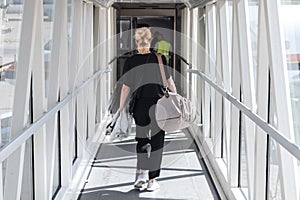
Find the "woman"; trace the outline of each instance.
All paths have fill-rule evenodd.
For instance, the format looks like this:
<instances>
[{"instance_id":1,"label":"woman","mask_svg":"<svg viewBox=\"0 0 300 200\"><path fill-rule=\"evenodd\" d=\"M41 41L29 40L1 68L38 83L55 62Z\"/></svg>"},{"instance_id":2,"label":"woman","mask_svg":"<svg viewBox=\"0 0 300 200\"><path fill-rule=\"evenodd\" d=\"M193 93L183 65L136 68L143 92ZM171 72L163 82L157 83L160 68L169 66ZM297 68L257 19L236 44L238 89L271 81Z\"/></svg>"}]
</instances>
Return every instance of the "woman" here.
<instances>
[{"instance_id":1,"label":"woman","mask_svg":"<svg viewBox=\"0 0 300 200\"><path fill-rule=\"evenodd\" d=\"M164 141L165 132L159 128L156 122L155 117L154 107L158 100L164 93L160 71L156 54L150 52L151 36L151 31L147 28L138 28L135 33L135 39L138 51L138 53L127 59L124 65L123 76L123 83L121 93L119 110L122 111L125 105L127 98L131 92L134 94L135 101L133 110L132 110L136 125L136 138L137 143L136 147L137 155L137 166L138 176L133 186L137 189L144 188L147 182L147 172L149 180L147 186L147 191L153 191L159 188L159 185L156 179L160 174L160 170ZM168 89L173 92L176 92L176 88L173 80L166 66L165 67L165 72L168 84ZM163 63L166 65L166 58L162 56Z\"/></svg>"}]
</instances>

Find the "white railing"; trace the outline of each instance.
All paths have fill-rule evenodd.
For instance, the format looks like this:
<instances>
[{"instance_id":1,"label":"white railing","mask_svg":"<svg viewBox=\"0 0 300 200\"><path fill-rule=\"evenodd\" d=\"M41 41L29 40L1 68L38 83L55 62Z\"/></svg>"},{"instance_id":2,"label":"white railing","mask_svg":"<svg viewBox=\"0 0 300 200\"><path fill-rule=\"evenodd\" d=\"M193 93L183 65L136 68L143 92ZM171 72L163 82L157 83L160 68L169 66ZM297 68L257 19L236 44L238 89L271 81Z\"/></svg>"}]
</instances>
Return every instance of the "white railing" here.
<instances>
[{"instance_id":1,"label":"white railing","mask_svg":"<svg viewBox=\"0 0 300 200\"><path fill-rule=\"evenodd\" d=\"M206 75L198 70L193 69L189 69L186 71L197 75L198 75L217 91L233 105L237 108L244 114L247 116L259 127L268 135L277 142L286 150L289 152L296 158L300 161L300 148L295 143L291 141L282 134L259 116L256 114L244 104L238 100L233 96L227 92L222 88L215 83Z\"/></svg>"},{"instance_id":2,"label":"white railing","mask_svg":"<svg viewBox=\"0 0 300 200\"><path fill-rule=\"evenodd\" d=\"M96 79L100 77L105 73L111 72L111 68L107 68L103 70L101 70L96 73L91 77L85 81L78 87L67 96L58 103L57 105L47 112L39 119L32 124L25 130L20 134L20 136L11 141L6 145L4 146L0 152L0 162L2 162L9 157L12 153L23 145L32 135L36 134L38 130L59 112L67 104L71 102L76 98L78 93L84 89ZM105 95L108 96L108 94Z\"/></svg>"}]
</instances>

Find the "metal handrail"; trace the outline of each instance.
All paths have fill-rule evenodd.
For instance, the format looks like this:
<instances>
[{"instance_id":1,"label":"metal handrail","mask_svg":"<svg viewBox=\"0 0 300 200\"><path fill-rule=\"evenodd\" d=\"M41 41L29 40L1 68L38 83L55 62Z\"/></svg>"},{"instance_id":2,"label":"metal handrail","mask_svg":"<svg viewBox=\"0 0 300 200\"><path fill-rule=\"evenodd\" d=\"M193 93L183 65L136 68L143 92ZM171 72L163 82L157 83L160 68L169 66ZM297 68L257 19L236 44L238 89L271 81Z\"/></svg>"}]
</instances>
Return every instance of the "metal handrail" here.
<instances>
[{"instance_id":1,"label":"metal handrail","mask_svg":"<svg viewBox=\"0 0 300 200\"><path fill-rule=\"evenodd\" d=\"M178 56L180 60L181 60L187 65L191 66L190 62L189 64L188 61L186 59L181 56L177 54L176 53L177 58Z\"/></svg>"},{"instance_id":2,"label":"metal handrail","mask_svg":"<svg viewBox=\"0 0 300 200\"><path fill-rule=\"evenodd\" d=\"M50 119L60 110L68 103L82 90L93 81L101 75L112 71L111 69L107 67L106 69L100 70L93 75L88 79L86 80L79 86L72 91L64 98L59 102L52 109L48 111L41 117L33 123L27 128L16 138L11 141L6 145L4 146L0 152L0 163L4 161L10 155L16 150L25 142L37 131Z\"/></svg>"},{"instance_id":3,"label":"metal handrail","mask_svg":"<svg viewBox=\"0 0 300 200\"><path fill-rule=\"evenodd\" d=\"M12 61L4 64L0 64L0 69L13 64L17 61Z\"/></svg>"},{"instance_id":4,"label":"metal handrail","mask_svg":"<svg viewBox=\"0 0 300 200\"><path fill-rule=\"evenodd\" d=\"M258 115L252 112L252 110L248 108L248 107L238 100L233 96L220 87L215 83L206 75L198 70L194 69L187 69L187 72L195 74L199 76L203 79L211 86L217 91L225 98L229 101L234 105L247 116L257 125L269 135L285 149L289 152L300 161L300 149L295 143L291 141L264 120Z\"/></svg>"},{"instance_id":5,"label":"metal handrail","mask_svg":"<svg viewBox=\"0 0 300 200\"><path fill-rule=\"evenodd\" d=\"M118 57L119 56L115 56L112 60L108 62L108 65L112 64Z\"/></svg>"}]
</instances>

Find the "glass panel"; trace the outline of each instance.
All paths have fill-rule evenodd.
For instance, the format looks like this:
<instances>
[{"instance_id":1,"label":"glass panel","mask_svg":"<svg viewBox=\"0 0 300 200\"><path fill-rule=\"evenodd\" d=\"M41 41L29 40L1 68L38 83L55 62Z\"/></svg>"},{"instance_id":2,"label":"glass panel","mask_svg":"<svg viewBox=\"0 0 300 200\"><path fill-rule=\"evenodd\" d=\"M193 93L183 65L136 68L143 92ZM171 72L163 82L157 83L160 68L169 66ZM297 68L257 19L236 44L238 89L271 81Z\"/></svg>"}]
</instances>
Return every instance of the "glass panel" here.
<instances>
[{"instance_id":1,"label":"glass panel","mask_svg":"<svg viewBox=\"0 0 300 200\"><path fill-rule=\"evenodd\" d=\"M268 155L269 160L269 164L268 169L269 167L268 193L268 199L274 199L278 200L282 199L281 192L281 181L279 169L279 165L278 158L279 158L278 154L279 154L278 150L278 146L276 142L272 139L270 139L269 142L269 157Z\"/></svg>"},{"instance_id":2,"label":"glass panel","mask_svg":"<svg viewBox=\"0 0 300 200\"><path fill-rule=\"evenodd\" d=\"M72 5L72 0L68 0L68 54L69 64L70 62L71 57L71 53L72 43L71 45L72 37L72 28L73 22L72 13L73 3ZM75 110L74 114L70 120L70 121L74 120L75 122L75 124L71 124L74 125L74 135L72 138L73 142L72 143L73 147L72 149L73 161L73 165L76 160L77 156L77 131L76 127L75 127L77 123L76 123L76 119L75 119L77 115ZM76 102L74 108L76 109Z\"/></svg>"},{"instance_id":3,"label":"glass panel","mask_svg":"<svg viewBox=\"0 0 300 200\"><path fill-rule=\"evenodd\" d=\"M4 188L5 182L6 167L7 159L5 159L0 165L0 171L2 178L2 182Z\"/></svg>"},{"instance_id":4,"label":"glass panel","mask_svg":"<svg viewBox=\"0 0 300 200\"><path fill-rule=\"evenodd\" d=\"M221 150L222 154L221 157L223 158L224 162L228 168L228 159L227 144L227 138L225 138L229 136L225 135L225 133L223 130L222 132L221 138L222 142L222 147L221 145L222 151Z\"/></svg>"},{"instance_id":5,"label":"glass panel","mask_svg":"<svg viewBox=\"0 0 300 200\"><path fill-rule=\"evenodd\" d=\"M0 35L0 92L1 96L0 101L0 107L1 141L1 146L4 146L8 142L11 125L11 118L12 114L15 83L17 62L20 39L21 27L23 12L23 1L2 1L0 9L0 28L1 26Z\"/></svg>"},{"instance_id":6,"label":"glass panel","mask_svg":"<svg viewBox=\"0 0 300 200\"><path fill-rule=\"evenodd\" d=\"M232 50L231 52L232 44L232 35L233 29L232 31L233 25L233 4L232 0L228 0L228 24L229 28L228 26L229 30L229 43L230 47L229 45L230 52L229 50L230 58L231 56Z\"/></svg>"},{"instance_id":7,"label":"glass panel","mask_svg":"<svg viewBox=\"0 0 300 200\"><path fill-rule=\"evenodd\" d=\"M253 64L254 72L254 78L256 79L257 60L257 52L258 34L258 0L249 0L249 7L248 5L249 12L250 30L251 43L252 51ZM255 79L254 82L256 83Z\"/></svg>"},{"instance_id":8,"label":"glass panel","mask_svg":"<svg viewBox=\"0 0 300 200\"><path fill-rule=\"evenodd\" d=\"M53 33L52 35L53 30L54 14L54 0L43 0L44 16L43 24L44 30L43 34L45 35L43 36L44 42L44 54L45 74L45 91L47 97L48 90L48 86L49 74L50 68L49 70L51 59L52 45Z\"/></svg>"},{"instance_id":9,"label":"glass panel","mask_svg":"<svg viewBox=\"0 0 300 200\"><path fill-rule=\"evenodd\" d=\"M22 189L21 194L22 200L29 200L34 199L34 191L33 172L33 168L34 170L33 163L33 137L30 138L32 139L27 140L25 148L25 155L23 171L22 185Z\"/></svg>"},{"instance_id":10,"label":"glass panel","mask_svg":"<svg viewBox=\"0 0 300 200\"><path fill-rule=\"evenodd\" d=\"M43 24L44 30L44 37L43 35L44 43L44 53L45 75L45 91L47 97L48 92L49 80L49 76L51 64L52 43L53 41L53 32L54 16L55 0L43 0L44 16ZM53 185L52 184L53 191L52 195L55 196L60 188L61 187L60 162L60 141L59 132L60 130L59 125L60 127L59 116L58 118L58 124L57 122L58 130L54 133L58 134L55 146L54 168Z\"/></svg>"},{"instance_id":11,"label":"glass panel","mask_svg":"<svg viewBox=\"0 0 300 200\"><path fill-rule=\"evenodd\" d=\"M248 168L246 167L248 167L246 147L246 138L245 133L246 135L245 124L245 116L243 115L242 114L240 123L242 127L241 128L240 138L239 143L240 147L239 164L239 186L244 189L247 189L248 187L248 171L247 173ZM247 195L247 192L244 192L245 195Z\"/></svg>"},{"instance_id":12,"label":"glass panel","mask_svg":"<svg viewBox=\"0 0 300 200\"><path fill-rule=\"evenodd\" d=\"M60 112L58 113L57 122L57 130L56 135L57 133L57 138L55 146L55 154L54 167L54 171L53 186L52 184L53 189L53 193L52 196L54 200L54 198L58 192L61 187L61 147L60 130Z\"/></svg>"},{"instance_id":13,"label":"glass panel","mask_svg":"<svg viewBox=\"0 0 300 200\"><path fill-rule=\"evenodd\" d=\"M116 38L119 40L118 45L119 43L118 52L118 62L117 79L118 81L122 74L122 69L119 67L122 67L124 64L126 59L132 54L133 46L132 40L133 34L132 36L133 32L131 29L132 27L131 22L131 18L126 18L120 17L118 21L118 25L119 32L118 36L120 37Z\"/></svg>"},{"instance_id":14,"label":"glass panel","mask_svg":"<svg viewBox=\"0 0 300 200\"><path fill-rule=\"evenodd\" d=\"M267 179L268 185L268 192L267 190L268 199L282 199L281 194L281 183L279 171L279 155L278 146L276 142L271 138L269 136L268 143L268 181ZM277 119L276 120L275 104L274 100L272 98L268 101L270 101L269 118L269 123L274 126L275 126ZM270 97L274 96L272 91L274 91L273 85L272 84L272 80L270 80L270 89L271 87L270 93Z\"/></svg>"},{"instance_id":15,"label":"glass panel","mask_svg":"<svg viewBox=\"0 0 300 200\"><path fill-rule=\"evenodd\" d=\"M78 156L77 154L78 152L78 147L77 143L78 139L77 124L77 102L75 102L75 106L74 119L74 135L72 144L73 146L73 153L72 151L73 155L73 165L76 160Z\"/></svg>"},{"instance_id":16,"label":"glass panel","mask_svg":"<svg viewBox=\"0 0 300 200\"><path fill-rule=\"evenodd\" d=\"M73 22L72 13L72 9L73 3L72 5L72 0L68 0L67 16L68 20L68 57L70 60L71 53L70 48L71 50L72 33L72 26Z\"/></svg>"},{"instance_id":17,"label":"glass panel","mask_svg":"<svg viewBox=\"0 0 300 200\"><path fill-rule=\"evenodd\" d=\"M229 57L231 57L232 52L231 48L232 44L232 20L233 4L232 0L228 0L227 15L227 22L228 28L227 26L228 32L228 36L229 42L228 40L229 48ZM228 159L229 153L227 148L230 142L230 133L227 133L227 135L225 135L225 128L222 133L222 157L224 161L228 168ZM225 105L226 100L224 98L223 103L224 107ZM225 118L225 109L224 112L223 118Z\"/></svg>"},{"instance_id":18,"label":"glass panel","mask_svg":"<svg viewBox=\"0 0 300 200\"><path fill-rule=\"evenodd\" d=\"M120 43L119 49L120 47L120 55L125 54L132 50L131 43L131 23L130 18L128 19L120 19L120 35L119 33L120 39Z\"/></svg>"},{"instance_id":19,"label":"glass panel","mask_svg":"<svg viewBox=\"0 0 300 200\"><path fill-rule=\"evenodd\" d=\"M300 11L300 5L299 1L291 0L281 0L281 4L279 9L280 15L280 22L283 29L286 54L288 71L291 96L292 111L293 117L293 121L295 133L296 144L300 146L300 28L299 24L300 14L299 9Z\"/></svg>"},{"instance_id":20,"label":"glass panel","mask_svg":"<svg viewBox=\"0 0 300 200\"><path fill-rule=\"evenodd\" d=\"M198 65L196 66L199 71L202 71L203 66L205 66L205 58L206 54L205 47L205 21L205 8L201 9L199 9L199 15L198 24L197 24L199 28L198 29L199 33L198 34L197 52L199 56L199 58ZM199 115L199 123L203 125L203 121L202 112L203 114L202 107L203 91L204 83L203 79L196 77L195 81L197 82L197 89L195 89L197 100L194 102L197 102L197 108ZM180 44L180 42L177 35L176 34L174 45ZM175 54L177 55L179 51L175 49Z\"/></svg>"}]
</instances>

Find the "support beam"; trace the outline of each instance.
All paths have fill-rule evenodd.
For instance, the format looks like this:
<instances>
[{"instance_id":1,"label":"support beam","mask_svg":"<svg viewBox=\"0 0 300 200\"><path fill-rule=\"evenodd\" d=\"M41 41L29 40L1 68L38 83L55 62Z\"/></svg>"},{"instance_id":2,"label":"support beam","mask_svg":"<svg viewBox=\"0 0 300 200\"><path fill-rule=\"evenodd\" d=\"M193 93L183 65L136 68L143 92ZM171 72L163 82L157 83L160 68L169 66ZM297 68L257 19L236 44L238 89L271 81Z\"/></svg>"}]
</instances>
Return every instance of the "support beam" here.
<instances>
[{"instance_id":1,"label":"support beam","mask_svg":"<svg viewBox=\"0 0 300 200\"><path fill-rule=\"evenodd\" d=\"M101 32L103 34L100 34L100 43L98 47L100 50L100 56L101 58L100 63L100 67L102 68L106 67L108 62L109 62L108 57L108 53L105 49L109 48L108 24L108 9L102 8L100 8L100 15L101 21L99 25L100 27L104 27L103 31L102 29ZM104 118L103 117L107 109L106 105L107 105L106 101L104 100L103 99L103 95L100 94L105 94L108 89L108 87L106 87L106 83L108 75L106 75L100 80L99 81L99 93L98 98L99 100L102 99L99 102L100 109L99 112L100 118Z\"/></svg>"},{"instance_id":2,"label":"support beam","mask_svg":"<svg viewBox=\"0 0 300 200\"><path fill-rule=\"evenodd\" d=\"M208 49L207 47L208 53L209 75L215 82L216 78L216 12L215 5L213 4L206 7L207 11L207 19L208 21L207 25L208 33L207 37L208 43ZM214 90L210 87L210 116L211 119L210 124L210 130L209 137L211 137L214 143L216 140L216 123L215 125L216 119L216 91Z\"/></svg>"},{"instance_id":3,"label":"support beam","mask_svg":"<svg viewBox=\"0 0 300 200\"><path fill-rule=\"evenodd\" d=\"M284 134L284 135L292 141L295 141L295 137L294 132L291 106L290 91L288 80L288 76L286 58L285 59L286 54L285 49L283 43L283 37L280 24L279 15L279 1L269 0L265 0L264 3L266 26L267 24L267 34L268 46L270 58L269 60L270 64L271 77L275 98L275 105L277 116L277 126L278 130ZM280 177L282 182L281 186L282 190L282 199L299 199L299 177L298 173L299 169L296 160L286 151L279 146Z\"/></svg>"},{"instance_id":4,"label":"support beam","mask_svg":"<svg viewBox=\"0 0 300 200\"><path fill-rule=\"evenodd\" d=\"M217 3L219 11L220 21L220 34L221 62L221 68L222 74L221 74L223 82L224 88L227 92L231 93L231 63L229 47L230 47L229 40L230 42L229 35L229 27L230 29L228 22L229 22L228 15L228 2L225 0L221 0L217 2ZM230 150L230 128L231 124L230 122L231 110L231 106L229 101L224 98L223 99L223 134L224 138L223 141L225 144L225 148L223 149L225 156L226 154L227 164L228 162L228 158Z\"/></svg>"},{"instance_id":5,"label":"support beam","mask_svg":"<svg viewBox=\"0 0 300 200\"><path fill-rule=\"evenodd\" d=\"M268 51L265 51L268 47L267 41L266 28L264 5L263 1L260 1L259 8L259 15L258 17L259 21L258 34L258 51L257 81L256 93L257 99L257 113L260 117L266 121L268 121L269 103L269 88L269 58ZM254 199L264 199L266 196L266 192L267 184L266 186L267 168L267 136L265 132L258 127L256 127L255 140L255 169L254 176Z\"/></svg>"},{"instance_id":6,"label":"support beam","mask_svg":"<svg viewBox=\"0 0 300 200\"><path fill-rule=\"evenodd\" d=\"M242 88L242 102L250 109L255 111L256 107L255 102L254 83L254 79L253 66L251 45L249 16L248 13L248 0L234 0L233 2L237 9L237 18L238 28L239 50L239 54L237 54L240 58L241 63L240 68ZM253 122L247 118L243 118L244 120L242 126L245 126L244 131L245 139L247 171L248 193L248 198L252 200L254 195L253 191L254 183L254 142L255 126Z\"/></svg>"},{"instance_id":7,"label":"support beam","mask_svg":"<svg viewBox=\"0 0 300 200\"><path fill-rule=\"evenodd\" d=\"M69 86L70 91L74 91L76 87L77 76L77 72L79 68L79 64L81 63L82 33L81 31L82 29L82 4L83 4L81 0L74 0L73 2L72 15L72 21L73 19L72 28L72 36L71 40L70 57L69 70L70 68L69 79ZM77 137L77 141L74 140L76 140L75 133L75 128L78 124L75 124L75 117L76 119L75 113L77 97L76 99L75 97L69 105L69 109L70 113L69 112L70 126L70 141L73 154L72 160L76 156L80 156L78 155L74 155L76 150L78 154L78 145L75 145L79 142ZM78 131L78 126L77 129Z\"/></svg>"},{"instance_id":8,"label":"support beam","mask_svg":"<svg viewBox=\"0 0 300 200\"><path fill-rule=\"evenodd\" d=\"M216 6L216 66L215 79L217 84L219 85L223 85L224 80L222 74L223 74L222 63L222 51L221 46L222 48L221 42L222 36L222 32L221 25L222 27L221 20L221 13L220 11L221 7L220 3L217 3ZM214 145L215 151L215 157L217 158L221 158L222 156L222 142L223 144L222 137L222 133L223 127L222 123L223 113L223 100L222 96L218 93L216 92L216 99L215 120L215 132L216 130L215 137L215 143L214 141L215 147Z\"/></svg>"},{"instance_id":9,"label":"support beam","mask_svg":"<svg viewBox=\"0 0 300 200\"><path fill-rule=\"evenodd\" d=\"M35 41L36 28L37 8L37 0L28 0L24 2L24 11L21 32L17 71L16 78L15 94L14 96L13 111L10 140L11 139L17 138L22 131L23 131L24 127L27 122L27 116L29 104L30 87L33 56ZM23 170L24 163L25 143L11 155L7 160L5 181L4 190L4 199L19 200L21 195L21 191Z\"/></svg>"},{"instance_id":10,"label":"support beam","mask_svg":"<svg viewBox=\"0 0 300 200\"><path fill-rule=\"evenodd\" d=\"M69 47L68 48L69 43L68 28L68 19L67 15L68 11L68 0L63 0L60 5L62 11L59 16L60 22L61 20L60 39L59 50L60 54L59 67L59 95L60 99L65 98L68 94L70 88L69 85L69 73L70 71L68 63L69 57L68 51ZM69 155L72 155L72 146L69 142L72 137L74 130L73 126L71 126L70 119L70 105L69 105L62 108L60 112L60 117L61 147L61 185L64 187L68 187L71 182L72 176L72 157Z\"/></svg>"},{"instance_id":11,"label":"support beam","mask_svg":"<svg viewBox=\"0 0 300 200\"><path fill-rule=\"evenodd\" d=\"M210 137L211 129L211 120L210 122L211 114L210 110L211 102L211 87L206 83L204 83L203 88L204 97L203 98L203 109L202 107L203 113L203 131L204 137ZM205 65L204 70L205 74L210 75L211 71L210 70L210 62L209 45L210 47L209 38L209 28L207 27L210 22L209 13L212 11L208 8L204 11L206 11L206 21L205 26L206 24L205 35L205 48L206 52L205 61Z\"/></svg>"},{"instance_id":12,"label":"support beam","mask_svg":"<svg viewBox=\"0 0 300 200\"><path fill-rule=\"evenodd\" d=\"M93 40L93 15L94 17L93 10L93 4L89 3L87 5L87 21L85 45L86 45L85 51L87 52L86 63L85 71L89 77L93 75L94 71L94 66L93 62L94 58L93 57L94 53ZM95 101L95 96L96 98L95 92L96 92L94 83L88 87L88 97L87 101L88 113L87 112L88 118L87 126L88 128L88 133L89 137L93 137L95 133L95 108L96 110Z\"/></svg>"},{"instance_id":13,"label":"support beam","mask_svg":"<svg viewBox=\"0 0 300 200\"><path fill-rule=\"evenodd\" d=\"M51 57L51 61L49 77L49 84L47 104L47 110L49 110L57 104L59 96L59 89L60 75L59 71L64 69L62 68L68 66L62 66L63 62L62 61L64 54L63 50L61 47L62 42L64 37L61 33L62 26L65 26L64 22L61 18L63 14L66 10L67 0L61 0L59 1L55 1L55 8L53 28L53 39ZM53 186L54 172L55 162L59 162L59 158L55 158L55 154L57 146L58 138L58 131L57 116L49 120L50 121L46 124L47 140L47 163L48 185L47 183L48 191L48 199L52 199L53 190Z\"/></svg>"},{"instance_id":14,"label":"support beam","mask_svg":"<svg viewBox=\"0 0 300 200\"><path fill-rule=\"evenodd\" d=\"M45 107L45 72L43 46L44 46L43 35L44 37L43 18L43 5L42 1L38 1L37 4L36 32L34 52L35 58L33 61L32 82L32 88L33 92L32 96L33 112L33 120L34 122L44 115ZM34 183L35 192L34 197L37 199L47 199L47 176L46 137L46 133L45 126L42 126L33 138L34 160L34 178L35 176Z\"/></svg>"},{"instance_id":15,"label":"support beam","mask_svg":"<svg viewBox=\"0 0 300 200\"><path fill-rule=\"evenodd\" d=\"M240 117L239 110L235 107L231 107L231 126L230 137L231 139L229 144L230 148L228 160L229 165L228 166L228 179L232 187L238 187L238 179L239 145L239 125L240 127L239 121ZM237 7L233 3L233 17L232 22L233 20L232 35L232 55L231 53L232 61L232 74L231 76L232 94L236 99L240 100L241 75L240 70L240 63L241 65L240 57L235 55L239 55L239 43L238 36L239 36L237 24Z\"/></svg>"},{"instance_id":16,"label":"support beam","mask_svg":"<svg viewBox=\"0 0 300 200\"><path fill-rule=\"evenodd\" d=\"M77 99L77 105L76 103L77 109L77 126L76 124L78 136L77 134L78 142L78 157L80 157L80 159L84 159L86 141L87 139L87 102L86 95L87 97L87 92L86 90L79 92ZM86 32L85 30L88 22L86 17L87 15L86 10L87 12L86 4L88 3L83 2L82 4L81 11L82 9L81 18L82 22L80 38L76 38L81 42L81 48L79 51L79 58L80 58L76 74L75 85L76 86L81 84L87 77L87 73L85 73L86 59L87 52L85 52L85 38Z\"/></svg>"}]
</instances>

